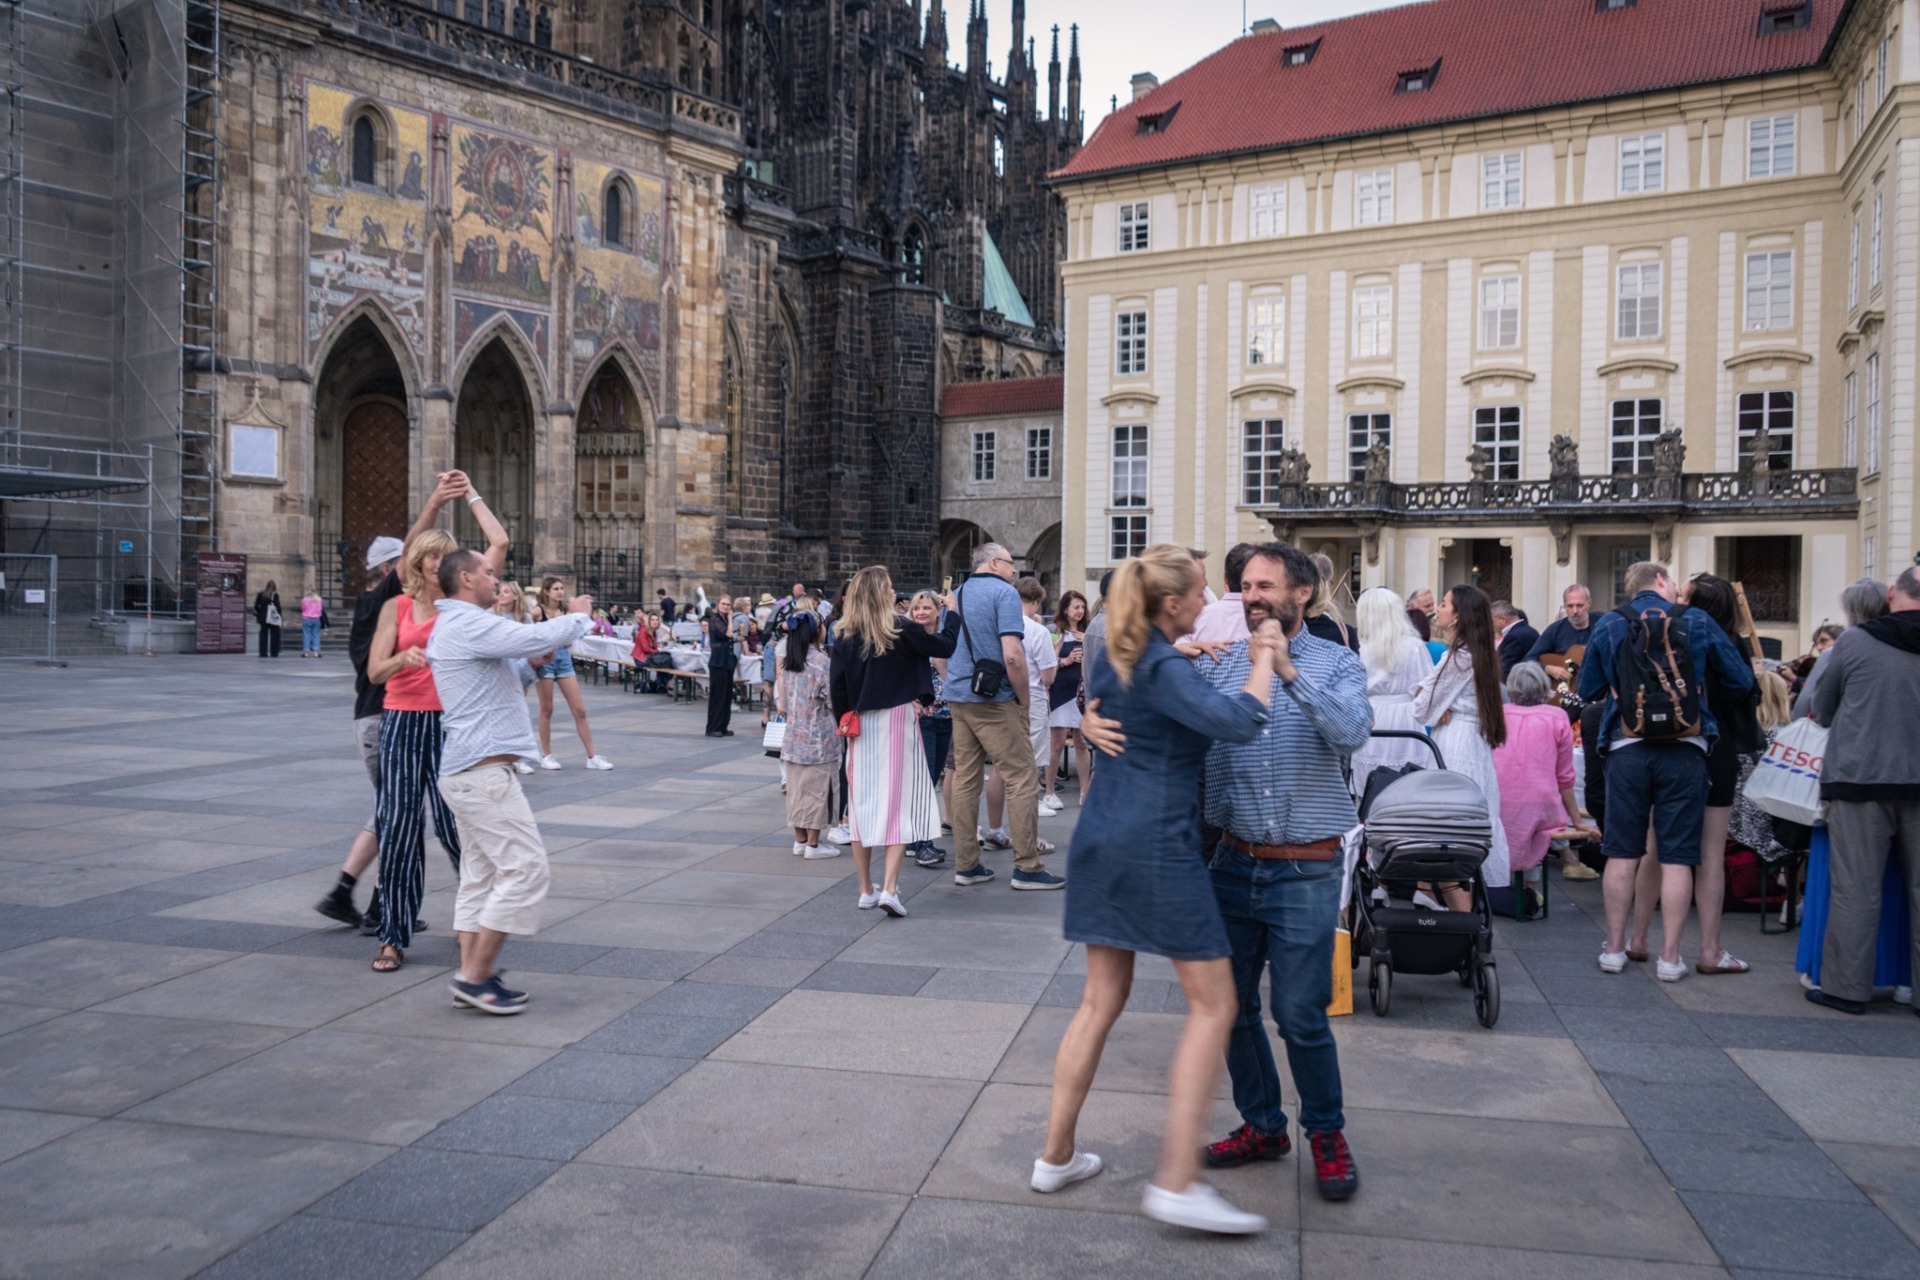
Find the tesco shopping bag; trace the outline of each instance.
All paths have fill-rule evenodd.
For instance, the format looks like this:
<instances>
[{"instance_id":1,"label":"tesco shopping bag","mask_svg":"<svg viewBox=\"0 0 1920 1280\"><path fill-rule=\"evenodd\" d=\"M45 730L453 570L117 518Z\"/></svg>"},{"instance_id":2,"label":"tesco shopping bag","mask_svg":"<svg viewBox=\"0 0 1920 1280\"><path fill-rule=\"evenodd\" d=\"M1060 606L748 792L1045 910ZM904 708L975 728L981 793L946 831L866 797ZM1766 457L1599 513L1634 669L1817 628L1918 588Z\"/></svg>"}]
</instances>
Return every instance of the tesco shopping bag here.
<instances>
[{"instance_id":1,"label":"tesco shopping bag","mask_svg":"<svg viewBox=\"0 0 1920 1280\"><path fill-rule=\"evenodd\" d=\"M1810 826L1824 822L1824 808L1819 789L1821 768L1829 732L1809 718L1799 718L1781 728L1755 766L1744 788L1745 797L1762 811L1774 817Z\"/></svg>"}]
</instances>

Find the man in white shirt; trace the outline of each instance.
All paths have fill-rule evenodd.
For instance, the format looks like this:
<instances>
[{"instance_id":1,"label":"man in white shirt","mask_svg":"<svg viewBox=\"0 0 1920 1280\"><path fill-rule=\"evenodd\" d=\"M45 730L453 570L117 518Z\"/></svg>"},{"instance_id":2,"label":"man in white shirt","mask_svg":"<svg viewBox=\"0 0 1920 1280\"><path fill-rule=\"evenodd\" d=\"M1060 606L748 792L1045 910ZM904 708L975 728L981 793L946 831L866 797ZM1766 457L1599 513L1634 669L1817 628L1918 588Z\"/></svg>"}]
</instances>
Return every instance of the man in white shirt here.
<instances>
[{"instance_id":1,"label":"man in white shirt","mask_svg":"<svg viewBox=\"0 0 1920 1280\"><path fill-rule=\"evenodd\" d=\"M1183 643L1195 642L1229 644L1249 638L1242 601L1242 580L1246 565L1255 551L1253 544L1241 543L1230 549L1225 558L1224 571L1228 594L1204 607L1195 620L1193 631L1181 639Z\"/></svg>"},{"instance_id":2,"label":"man in white shirt","mask_svg":"<svg viewBox=\"0 0 1920 1280\"><path fill-rule=\"evenodd\" d=\"M1058 670L1058 656L1050 631L1038 618L1045 596L1044 590L1037 579L1028 577L1020 580L1017 587L1021 600L1024 632L1023 639L1029 683L1028 718L1036 768L1043 768L1050 743L1048 724L1050 710L1048 693ZM1057 797L1041 797L1038 810L1044 817L1056 814L1063 808Z\"/></svg>"}]
</instances>

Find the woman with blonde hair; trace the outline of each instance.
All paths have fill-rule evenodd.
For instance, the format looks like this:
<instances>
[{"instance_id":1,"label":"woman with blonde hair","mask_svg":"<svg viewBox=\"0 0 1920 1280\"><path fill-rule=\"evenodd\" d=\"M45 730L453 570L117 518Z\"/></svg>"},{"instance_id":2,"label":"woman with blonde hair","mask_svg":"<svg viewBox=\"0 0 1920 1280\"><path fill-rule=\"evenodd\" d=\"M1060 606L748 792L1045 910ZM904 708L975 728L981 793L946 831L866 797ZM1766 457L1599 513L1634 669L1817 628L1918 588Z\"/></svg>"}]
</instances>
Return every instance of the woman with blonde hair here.
<instances>
[{"instance_id":1,"label":"woman with blonde hair","mask_svg":"<svg viewBox=\"0 0 1920 1280\"><path fill-rule=\"evenodd\" d=\"M535 669L538 705L537 730L542 756L539 767L544 770L560 770L562 765L552 753L551 744L554 690L558 686L572 716L578 735L587 754L586 767L591 770L610 770L614 766L595 750L583 700L569 649L557 649L547 663ZM533 621L545 621L564 616L568 610L564 579L556 575L544 578L531 611Z\"/></svg>"},{"instance_id":2,"label":"woman with blonde hair","mask_svg":"<svg viewBox=\"0 0 1920 1280\"><path fill-rule=\"evenodd\" d=\"M899 618L894 611L894 589L889 573L882 565L861 569L848 585L843 610L836 611L836 638L831 651L830 680L832 711L847 742L847 809L862 910L877 906L893 918L908 914L898 894L898 878L906 846L938 836L940 827L939 812L918 728L919 708L934 704L931 659L951 657L958 636L959 620L951 605L944 629ZM884 848L883 881L876 891L871 872L872 849Z\"/></svg>"},{"instance_id":3,"label":"woman with blonde hair","mask_svg":"<svg viewBox=\"0 0 1920 1280\"><path fill-rule=\"evenodd\" d=\"M516 581L504 580L499 585L493 608L493 612L518 622L525 623L531 621L525 590Z\"/></svg>"},{"instance_id":4,"label":"woman with blonde hair","mask_svg":"<svg viewBox=\"0 0 1920 1280\"><path fill-rule=\"evenodd\" d=\"M1165 956L1174 963L1190 1012L1170 1072L1168 1113L1161 1157L1143 1207L1154 1218L1238 1233L1262 1230L1266 1220L1229 1207L1199 1176L1199 1161L1211 1099L1238 1009L1228 939L1206 863L1199 856L1199 776L1206 753L1215 741L1250 742L1265 725L1273 687L1275 623L1268 619L1248 641L1252 666L1242 691L1230 696L1214 690L1173 643L1187 633L1205 603L1203 573L1186 549L1162 544L1118 566L1107 597L1106 655L1090 677L1089 700L1126 725L1126 750L1100 764L1101 785L1090 792L1073 840L1064 922L1065 938L1085 945L1087 970L1083 999L1057 1050L1047 1144L1031 1175L1032 1188L1049 1193L1101 1172L1101 1159L1076 1147L1076 1126L1110 1031L1128 1000L1137 952Z\"/></svg>"},{"instance_id":5,"label":"woman with blonde hair","mask_svg":"<svg viewBox=\"0 0 1920 1280\"><path fill-rule=\"evenodd\" d=\"M442 740L441 705L425 650L439 615L435 606L442 597L437 576L442 558L459 548L451 533L432 528L409 539L401 558L403 593L384 606L368 651L368 680L385 687L379 742L379 784L375 824L379 855L379 891L368 912L381 944L371 968L380 973L400 970L415 929L424 892L426 815L430 807L436 834L458 874L460 846L455 820L438 791ZM480 496L468 487L464 497L488 542L487 561L497 574L505 565L508 533Z\"/></svg>"},{"instance_id":6,"label":"woman with blonde hair","mask_svg":"<svg viewBox=\"0 0 1920 1280\"><path fill-rule=\"evenodd\" d=\"M1406 601L1390 589L1378 586L1362 593L1355 606L1359 654L1367 675L1367 695L1373 710L1374 729L1421 731L1424 727L1412 712L1412 696L1433 669L1433 658L1408 617ZM1351 782L1356 799L1364 795L1367 780L1377 768L1396 769L1408 763L1431 766L1432 755L1424 746L1406 739L1371 739L1351 757Z\"/></svg>"}]
</instances>

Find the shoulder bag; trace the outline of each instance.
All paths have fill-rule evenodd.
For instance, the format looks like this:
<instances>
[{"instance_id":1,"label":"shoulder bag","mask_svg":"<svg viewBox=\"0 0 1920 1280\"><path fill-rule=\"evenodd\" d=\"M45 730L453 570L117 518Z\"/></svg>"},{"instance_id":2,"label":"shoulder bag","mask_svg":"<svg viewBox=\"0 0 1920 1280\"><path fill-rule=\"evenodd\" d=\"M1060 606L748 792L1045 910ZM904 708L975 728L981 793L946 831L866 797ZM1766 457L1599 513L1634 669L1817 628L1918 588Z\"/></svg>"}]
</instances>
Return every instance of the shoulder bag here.
<instances>
[{"instance_id":1,"label":"shoulder bag","mask_svg":"<svg viewBox=\"0 0 1920 1280\"><path fill-rule=\"evenodd\" d=\"M969 687L976 696L989 701L997 699L1006 686L1007 672L1004 663L998 660L980 657L971 640L971 626L964 604L964 585L956 595L955 603L959 610L962 623L963 636L973 668Z\"/></svg>"}]
</instances>

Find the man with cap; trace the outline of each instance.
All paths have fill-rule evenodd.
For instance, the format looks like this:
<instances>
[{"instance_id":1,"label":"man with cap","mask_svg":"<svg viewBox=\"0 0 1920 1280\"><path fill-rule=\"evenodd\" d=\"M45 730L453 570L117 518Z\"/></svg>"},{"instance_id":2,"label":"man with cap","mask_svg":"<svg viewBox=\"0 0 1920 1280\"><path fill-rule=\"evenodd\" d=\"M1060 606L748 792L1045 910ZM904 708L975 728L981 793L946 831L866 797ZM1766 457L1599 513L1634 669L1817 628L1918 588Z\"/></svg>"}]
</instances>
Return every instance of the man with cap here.
<instances>
[{"instance_id":1,"label":"man with cap","mask_svg":"<svg viewBox=\"0 0 1920 1280\"><path fill-rule=\"evenodd\" d=\"M370 682L366 671L370 649L382 608L402 591L402 575L396 571L407 542L384 534L371 540L366 553L367 587L358 595L349 635L349 654L355 673L354 731L359 753L378 794L378 739L384 704L384 686ZM336 884L315 907L324 916L358 928L364 919L353 903L353 888L379 851L371 812L362 831L356 836ZM422 513L408 532L407 541L435 526L446 504L469 491L468 480L461 471L442 474Z\"/></svg>"}]
</instances>

